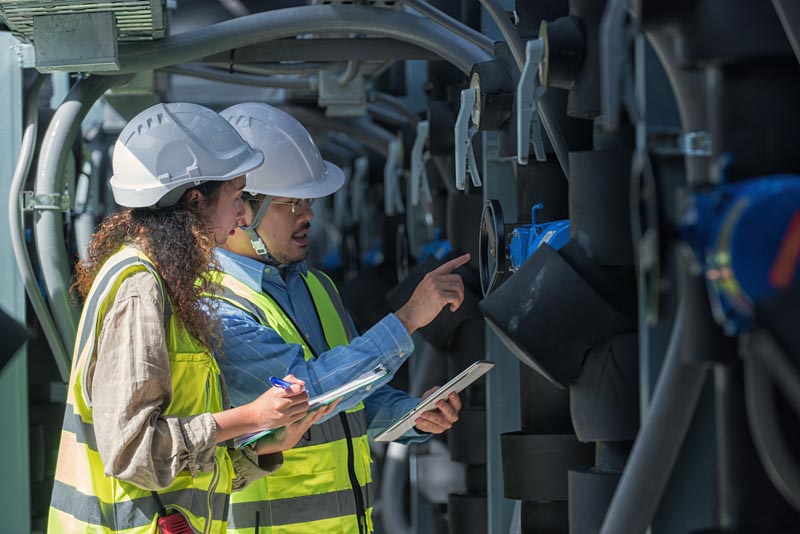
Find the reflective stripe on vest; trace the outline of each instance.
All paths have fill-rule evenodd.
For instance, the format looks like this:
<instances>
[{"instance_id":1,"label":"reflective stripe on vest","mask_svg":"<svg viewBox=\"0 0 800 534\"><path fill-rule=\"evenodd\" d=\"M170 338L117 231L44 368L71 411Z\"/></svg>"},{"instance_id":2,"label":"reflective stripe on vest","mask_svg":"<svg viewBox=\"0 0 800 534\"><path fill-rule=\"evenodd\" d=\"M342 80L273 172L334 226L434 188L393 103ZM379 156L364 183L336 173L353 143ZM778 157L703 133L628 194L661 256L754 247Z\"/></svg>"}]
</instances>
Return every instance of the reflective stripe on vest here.
<instances>
[{"instance_id":1,"label":"reflective stripe on vest","mask_svg":"<svg viewBox=\"0 0 800 534\"><path fill-rule=\"evenodd\" d=\"M354 469L366 515L359 521L354 491L348 470L348 440L342 421L335 417L312 427L293 449L284 452L284 464L280 470L232 495L228 534L254 534L257 526L272 534L359 533L359 524L367 526L363 530L372 532L372 480L370 466L371 461L363 402L345 413L353 450ZM250 314L256 321L275 330L285 342L302 346L306 362L314 357L314 352L291 319L267 293L256 291L229 274L216 272L211 277L222 289L215 296ZM311 270L304 278L319 318L327 344L331 348L347 344L352 337L344 307L333 284L324 274Z\"/></svg>"},{"instance_id":2,"label":"reflective stripe on vest","mask_svg":"<svg viewBox=\"0 0 800 534\"><path fill-rule=\"evenodd\" d=\"M151 534L157 531L158 506L151 492L124 481L106 476L97 446L93 423L93 415L87 381L87 372L95 362L97 337L106 314L124 280L137 272L151 272L159 282L165 307L164 313L166 341L173 387L170 405L162 407L162 414L183 417L222 410L223 406L219 378L219 369L211 353L184 328L180 320L170 313L169 302L161 279L152 263L139 251L130 247L124 247L104 263L97 276L83 308L73 360L48 523L48 533L98 533ZM214 470L192 474L188 470L180 473L170 486L158 492L159 498L168 511L181 513L189 520L195 532L220 534L225 531L232 483L233 467L225 447L216 447Z\"/></svg>"}]
</instances>

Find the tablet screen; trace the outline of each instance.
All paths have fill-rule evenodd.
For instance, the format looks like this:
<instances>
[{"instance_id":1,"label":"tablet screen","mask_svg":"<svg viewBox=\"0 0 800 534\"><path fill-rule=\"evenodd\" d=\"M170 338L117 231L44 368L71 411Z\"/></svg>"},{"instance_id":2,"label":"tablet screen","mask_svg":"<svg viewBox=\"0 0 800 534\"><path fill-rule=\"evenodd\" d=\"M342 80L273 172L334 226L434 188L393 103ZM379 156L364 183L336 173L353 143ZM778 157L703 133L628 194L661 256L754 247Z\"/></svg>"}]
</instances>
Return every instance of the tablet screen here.
<instances>
[{"instance_id":1,"label":"tablet screen","mask_svg":"<svg viewBox=\"0 0 800 534\"><path fill-rule=\"evenodd\" d=\"M486 361L479 361L474 363L466 369L412 409L374 438L377 441L394 441L414 426L415 420L421 413L435 409L435 404L440 400L445 400L451 392L460 392L495 366L493 362Z\"/></svg>"}]
</instances>

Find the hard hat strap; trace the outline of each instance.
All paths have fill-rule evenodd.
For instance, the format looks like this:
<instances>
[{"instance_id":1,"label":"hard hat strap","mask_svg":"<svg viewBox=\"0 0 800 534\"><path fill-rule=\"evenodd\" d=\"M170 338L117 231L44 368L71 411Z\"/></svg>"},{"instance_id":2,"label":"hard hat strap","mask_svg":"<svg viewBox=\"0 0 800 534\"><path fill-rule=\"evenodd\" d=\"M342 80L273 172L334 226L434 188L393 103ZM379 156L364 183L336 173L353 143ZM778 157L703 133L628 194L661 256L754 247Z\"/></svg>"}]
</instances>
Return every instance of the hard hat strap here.
<instances>
[{"instance_id":1,"label":"hard hat strap","mask_svg":"<svg viewBox=\"0 0 800 534\"><path fill-rule=\"evenodd\" d=\"M255 230L263 219L273 196L267 194L262 201L258 209L250 226L243 226L239 228L246 232L250 240L251 245L254 251L260 256L269 264L281 268L286 267L271 256L265 243Z\"/></svg>"}]
</instances>

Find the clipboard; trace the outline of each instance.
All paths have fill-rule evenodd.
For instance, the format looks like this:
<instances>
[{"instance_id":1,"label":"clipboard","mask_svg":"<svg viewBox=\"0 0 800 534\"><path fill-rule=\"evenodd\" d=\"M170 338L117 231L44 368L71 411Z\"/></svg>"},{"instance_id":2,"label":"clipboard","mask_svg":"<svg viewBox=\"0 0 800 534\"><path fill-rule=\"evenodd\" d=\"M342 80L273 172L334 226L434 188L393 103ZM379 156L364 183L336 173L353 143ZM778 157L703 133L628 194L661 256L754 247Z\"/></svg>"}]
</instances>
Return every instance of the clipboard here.
<instances>
[{"instance_id":1,"label":"clipboard","mask_svg":"<svg viewBox=\"0 0 800 534\"><path fill-rule=\"evenodd\" d=\"M435 404L440 400L445 400L451 392L459 393L494 367L495 363L481 360L474 363L427 398L423 400L416 406L393 423L386 429L375 437L375 441L389 442L396 440L414 426L415 420L421 413L435 409Z\"/></svg>"},{"instance_id":2,"label":"clipboard","mask_svg":"<svg viewBox=\"0 0 800 534\"><path fill-rule=\"evenodd\" d=\"M339 387L322 394L309 399L309 404L308 413L316 409L331 403L342 397L363 387L368 390L372 388L372 384L390 374L389 370L382 365L379 365L349 382ZM278 427L240 436L234 439L234 446L238 449L248 445L267 435L268 435L283 427Z\"/></svg>"}]
</instances>

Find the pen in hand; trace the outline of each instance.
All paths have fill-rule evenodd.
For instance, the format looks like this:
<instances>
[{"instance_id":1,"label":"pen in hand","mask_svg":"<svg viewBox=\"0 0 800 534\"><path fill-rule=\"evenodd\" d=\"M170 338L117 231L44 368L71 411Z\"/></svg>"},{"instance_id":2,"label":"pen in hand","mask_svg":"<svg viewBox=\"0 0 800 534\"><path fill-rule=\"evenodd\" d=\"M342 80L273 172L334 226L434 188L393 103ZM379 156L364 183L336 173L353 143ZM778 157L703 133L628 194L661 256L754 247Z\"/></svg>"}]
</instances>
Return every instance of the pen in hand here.
<instances>
[{"instance_id":1,"label":"pen in hand","mask_svg":"<svg viewBox=\"0 0 800 534\"><path fill-rule=\"evenodd\" d=\"M273 376L272 375L269 379L270 384L275 387L278 387L287 391L291 390L292 383L278 378Z\"/></svg>"}]
</instances>

